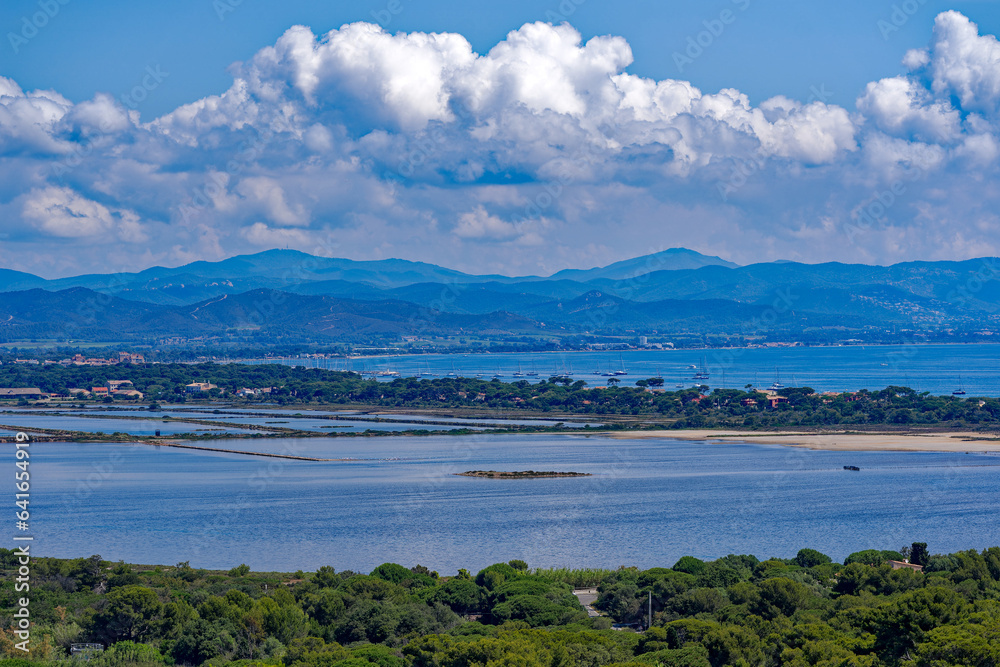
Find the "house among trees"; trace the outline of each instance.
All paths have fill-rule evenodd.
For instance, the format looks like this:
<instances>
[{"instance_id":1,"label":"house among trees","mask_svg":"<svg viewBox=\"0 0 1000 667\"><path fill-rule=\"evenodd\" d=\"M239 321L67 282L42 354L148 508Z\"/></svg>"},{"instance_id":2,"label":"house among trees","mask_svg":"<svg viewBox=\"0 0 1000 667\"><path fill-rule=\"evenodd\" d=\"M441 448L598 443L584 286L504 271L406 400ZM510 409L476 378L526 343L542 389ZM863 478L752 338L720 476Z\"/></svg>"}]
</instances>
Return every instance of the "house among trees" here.
<instances>
[{"instance_id":1,"label":"house among trees","mask_svg":"<svg viewBox=\"0 0 1000 667\"><path fill-rule=\"evenodd\" d=\"M45 394L38 388L0 388L0 399L26 399L24 400L41 399Z\"/></svg>"},{"instance_id":2,"label":"house among trees","mask_svg":"<svg viewBox=\"0 0 1000 667\"><path fill-rule=\"evenodd\" d=\"M923 566L914 564L907 561L887 560L888 564L890 565L893 570L910 569L919 572L923 572Z\"/></svg>"},{"instance_id":3,"label":"house among trees","mask_svg":"<svg viewBox=\"0 0 1000 667\"><path fill-rule=\"evenodd\" d=\"M133 397L142 399L144 394L134 388L132 381L128 380L107 380L105 386L112 395L132 398Z\"/></svg>"},{"instance_id":4,"label":"house among trees","mask_svg":"<svg viewBox=\"0 0 1000 667\"><path fill-rule=\"evenodd\" d=\"M105 385L110 392L116 392L122 389L130 389L135 388L131 380L107 380Z\"/></svg>"}]
</instances>

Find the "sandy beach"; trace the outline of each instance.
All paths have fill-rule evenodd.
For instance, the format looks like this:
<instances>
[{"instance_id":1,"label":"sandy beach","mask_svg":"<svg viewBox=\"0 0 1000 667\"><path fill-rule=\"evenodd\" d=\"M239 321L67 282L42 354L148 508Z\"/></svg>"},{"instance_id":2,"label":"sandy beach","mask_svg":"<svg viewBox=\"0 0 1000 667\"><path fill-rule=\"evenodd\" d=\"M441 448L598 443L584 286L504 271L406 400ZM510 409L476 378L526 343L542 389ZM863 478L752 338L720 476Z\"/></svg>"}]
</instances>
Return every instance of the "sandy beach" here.
<instances>
[{"instance_id":1,"label":"sandy beach","mask_svg":"<svg viewBox=\"0 0 1000 667\"><path fill-rule=\"evenodd\" d=\"M761 444L773 444L817 450L844 451L900 451L923 452L1000 452L1000 441L986 435L960 432L898 434L894 433L883 434L783 432L761 432L678 430L658 430L652 431L608 433L610 437L624 439L664 438L713 442L741 442Z\"/></svg>"}]
</instances>

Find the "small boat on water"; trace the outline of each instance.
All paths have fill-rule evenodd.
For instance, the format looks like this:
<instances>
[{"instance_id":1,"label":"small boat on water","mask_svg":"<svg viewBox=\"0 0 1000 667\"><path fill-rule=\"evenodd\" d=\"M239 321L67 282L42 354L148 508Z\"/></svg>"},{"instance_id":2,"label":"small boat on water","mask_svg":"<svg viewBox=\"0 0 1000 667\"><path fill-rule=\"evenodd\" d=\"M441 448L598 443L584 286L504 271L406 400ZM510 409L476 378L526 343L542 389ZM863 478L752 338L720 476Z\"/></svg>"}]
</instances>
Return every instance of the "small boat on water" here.
<instances>
[{"instance_id":1,"label":"small boat on water","mask_svg":"<svg viewBox=\"0 0 1000 667\"><path fill-rule=\"evenodd\" d=\"M775 391L785 388L785 385L781 384L780 380L780 376L777 368L775 368L775 379L771 386L770 385L770 390Z\"/></svg>"},{"instance_id":2,"label":"small boat on water","mask_svg":"<svg viewBox=\"0 0 1000 667\"><path fill-rule=\"evenodd\" d=\"M613 375L617 376L621 376L628 375L627 369L625 369L622 355L620 353L620 369L613 372Z\"/></svg>"},{"instance_id":3,"label":"small boat on water","mask_svg":"<svg viewBox=\"0 0 1000 667\"><path fill-rule=\"evenodd\" d=\"M847 465L843 466L844 471L845 470L852 471L860 471L860 467L851 465Z\"/></svg>"},{"instance_id":4,"label":"small boat on water","mask_svg":"<svg viewBox=\"0 0 1000 667\"><path fill-rule=\"evenodd\" d=\"M959 380L959 388L951 393L956 396L961 396L966 395L966 391L964 390L964 386L960 375Z\"/></svg>"}]
</instances>

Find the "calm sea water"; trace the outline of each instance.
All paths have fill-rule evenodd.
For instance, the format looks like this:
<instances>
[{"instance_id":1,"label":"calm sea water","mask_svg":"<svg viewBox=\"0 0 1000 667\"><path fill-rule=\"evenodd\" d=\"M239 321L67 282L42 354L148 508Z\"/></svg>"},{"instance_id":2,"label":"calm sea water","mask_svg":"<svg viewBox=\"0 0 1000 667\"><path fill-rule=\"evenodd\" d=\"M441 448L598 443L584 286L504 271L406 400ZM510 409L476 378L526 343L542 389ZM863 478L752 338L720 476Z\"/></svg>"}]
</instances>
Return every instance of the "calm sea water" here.
<instances>
[{"instance_id":1,"label":"calm sea water","mask_svg":"<svg viewBox=\"0 0 1000 667\"><path fill-rule=\"evenodd\" d=\"M602 374L626 368L628 375L618 377L624 385L646 377L662 376L668 388L704 383L714 387L743 388L747 383L766 388L776 381L789 386L810 386L819 391L851 391L864 388L881 389L890 385L903 385L937 394L949 394L962 386L969 395L1000 396L1000 345L964 345L856 346L704 350L542 353L530 354L427 355L343 360L285 359L284 363L359 372L397 371L403 376L445 377L450 373L471 377L479 375L487 379L498 373L505 382L520 379L534 382L554 374L572 374L573 379L603 385L608 381ZM708 381L694 380L692 366L699 368L704 365L711 375ZM523 378L514 378L516 372L524 374Z\"/></svg>"},{"instance_id":2,"label":"calm sea water","mask_svg":"<svg viewBox=\"0 0 1000 667\"><path fill-rule=\"evenodd\" d=\"M935 553L1000 545L1000 456L966 454L814 452L777 446L613 439L601 436L547 434L515 436L476 435L357 439L239 440L215 443L221 447L363 461L333 463L304 462L125 445L87 444L38 444L32 446L32 531L36 553L64 557L100 554L107 559L166 564L188 561L195 567L228 568L244 562L258 570L314 570L322 565L364 571L388 560L410 566L419 563L448 574L518 557L533 566L670 566L682 555L712 558L732 553L790 557L803 547L815 548L838 559L863 548L894 548L924 540ZM453 474L472 469L579 471L594 473L590 478L502 481L460 477ZM4 475L4 490L13 497L13 475ZM860 465L862 472L843 471L843 465Z\"/></svg>"},{"instance_id":3,"label":"calm sea water","mask_svg":"<svg viewBox=\"0 0 1000 667\"><path fill-rule=\"evenodd\" d=\"M9 411L0 415L0 423L28 429L34 428L67 430L109 434L116 432L150 436L159 431L164 435L184 433L227 434L251 434L253 430L230 427L213 427L197 424L174 422L164 422L147 412L147 419L104 419L44 414L30 414L26 411Z\"/></svg>"}]
</instances>

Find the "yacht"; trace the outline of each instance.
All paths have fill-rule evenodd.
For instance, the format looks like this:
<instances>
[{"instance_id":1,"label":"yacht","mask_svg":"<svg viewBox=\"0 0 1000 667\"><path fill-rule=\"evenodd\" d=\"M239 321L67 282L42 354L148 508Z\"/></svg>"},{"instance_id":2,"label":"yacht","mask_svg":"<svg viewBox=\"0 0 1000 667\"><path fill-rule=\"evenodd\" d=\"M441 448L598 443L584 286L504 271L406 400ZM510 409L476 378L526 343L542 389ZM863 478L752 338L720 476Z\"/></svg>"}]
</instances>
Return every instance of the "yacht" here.
<instances>
[{"instance_id":1,"label":"yacht","mask_svg":"<svg viewBox=\"0 0 1000 667\"><path fill-rule=\"evenodd\" d=\"M697 370L691 379L698 380L707 380L711 377L706 367L705 359L703 356L700 369Z\"/></svg>"},{"instance_id":2,"label":"yacht","mask_svg":"<svg viewBox=\"0 0 1000 667\"><path fill-rule=\"evenodd\" d=\"M785 388L785 385L781 384L780 380L780 376L776 367L775 372L775 379L769 389L775 391Z\"/></svg>"},{"instance_id":3,"label":"yacht","mask_svg":"<svg viewBox=\"0 0 1000 667\"><path fill-rule=\"evenodd\" d=\"M628 375L628 371L625 369L622 355L620 353L620 369L613 372L613 375L617 376L621 376Z\"/></svg>"}]
</instances>

